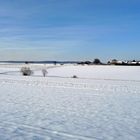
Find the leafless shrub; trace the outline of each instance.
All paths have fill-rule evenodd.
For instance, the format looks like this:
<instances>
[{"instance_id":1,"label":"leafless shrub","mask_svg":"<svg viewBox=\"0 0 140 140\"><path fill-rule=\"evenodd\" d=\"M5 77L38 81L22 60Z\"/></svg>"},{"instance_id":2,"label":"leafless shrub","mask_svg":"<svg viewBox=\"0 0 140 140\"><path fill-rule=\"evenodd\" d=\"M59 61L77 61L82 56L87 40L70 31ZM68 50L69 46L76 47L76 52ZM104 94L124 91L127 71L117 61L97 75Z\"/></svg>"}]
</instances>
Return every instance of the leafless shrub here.
<instances>
[{"instance_id":1,"label":"leafless shrub","mask_svg":"<svg viewBox=\"0 0 140 140\"><path fill-rule=\"evenodd\" d=\"M33 74L33 71L28 67L22 67L21 70L22 75L25 76L29 76Z\"/></svg>"}]
</instances>

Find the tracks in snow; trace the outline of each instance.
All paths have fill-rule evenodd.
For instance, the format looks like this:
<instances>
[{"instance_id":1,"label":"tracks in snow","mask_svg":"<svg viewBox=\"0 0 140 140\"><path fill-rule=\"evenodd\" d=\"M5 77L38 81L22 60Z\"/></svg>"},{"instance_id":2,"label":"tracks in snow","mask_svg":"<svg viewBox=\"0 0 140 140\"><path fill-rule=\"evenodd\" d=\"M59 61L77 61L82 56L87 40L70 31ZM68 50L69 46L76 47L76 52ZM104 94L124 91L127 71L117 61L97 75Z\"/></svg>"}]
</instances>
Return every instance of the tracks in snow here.
<instances>
[{"instance_id":1,"label":"tracks in snow","mask_svg":"<svg viewBox=\"0 0 140 140\"><path fill-rule=\"evenodd\" d=\"M51 139L51 138L55 137L55 139L59 138L63 139L72 140L94 140L94 139L98 140L97 138L89 137L80 135L72 134L65 132L58 131L45 128L38 127L32 126L25 124L18 124L13 122L7 121L4 121L0 122L0 128L6 128L12 137L12 134L14 137L14 133L21 135L22 139L25 133L26 137L29 133L29 135L41 137L41 136L46 137L46 136Z\"/></svg>"},{"instance_id":2,"label":"tracks in snow","mask_svg":"<svg viewBox=\"0 0 140 140\"><path fill-rule=\"evenodd\" d=\"M96 80L88 81L88 82L83 79L75 79L77 80L72 79L68 80L68 79L63 80L59 80L59 78L51 79L52 78L46 79L29 79L23 78L23 79L5 78L1 78L0 81L0 86L8 84L30 86L36 86L44 88L50 87L48 88L64 88L81 89L97 91L103 91L114 92L118 92L129 93L127 92L135 93L139 93L140 89L140 85L139 82L129 81L113 81L113 83L110 79L109 81L104 80L96 82L98 81ZM122 84L119 83L122 82ZM129 82L129 84L126 83Z\"/></svg>"}]
</instances>

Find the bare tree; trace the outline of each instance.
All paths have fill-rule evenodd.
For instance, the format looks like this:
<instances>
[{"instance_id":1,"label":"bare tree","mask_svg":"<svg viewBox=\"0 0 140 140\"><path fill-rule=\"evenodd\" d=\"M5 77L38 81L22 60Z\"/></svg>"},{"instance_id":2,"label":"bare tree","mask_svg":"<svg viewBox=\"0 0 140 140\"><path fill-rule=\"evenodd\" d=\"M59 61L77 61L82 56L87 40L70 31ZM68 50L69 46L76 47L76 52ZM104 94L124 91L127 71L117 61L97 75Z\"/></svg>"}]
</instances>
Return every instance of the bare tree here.
<instances>
[{"instance_id":1,"label":"bare tree","mask_svg":"<svg viewBox=\"0 0 140 140\"><path fill-rule=\"evenodd\" d=\"M48 73L46 69L42 69L42 73L45 78L47 74Z\"/></svg>"}]
</instances>

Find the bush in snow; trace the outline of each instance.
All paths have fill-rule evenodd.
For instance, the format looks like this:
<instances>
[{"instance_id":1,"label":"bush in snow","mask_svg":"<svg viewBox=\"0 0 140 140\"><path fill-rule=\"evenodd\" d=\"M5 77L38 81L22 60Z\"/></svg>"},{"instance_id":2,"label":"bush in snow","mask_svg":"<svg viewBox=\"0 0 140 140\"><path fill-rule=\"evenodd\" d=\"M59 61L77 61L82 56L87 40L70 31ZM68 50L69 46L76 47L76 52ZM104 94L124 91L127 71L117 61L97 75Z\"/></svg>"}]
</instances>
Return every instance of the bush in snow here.
<instances>
[{"instance_id":1,"label":"bush in snow","mask_svg":"<svg viewBox=\"0 0 140 140\"><path fill-rule=\"evenodd\" d=\"M42 73L44 77L46 76L48 72L47 71L46 69L42 69Z\"/></svg>"},{"instance_id":2,"label":"bush in snow","mask_svg":"<svg viewBox=\"0 0 140 140\"><path fill-rule=\"evenodd\" d=\"M29 76L33 74L33 71L28 67L22 67L21 70L22 75L25 76Z\"/></svg>"},{"instance_id":3,"label":"bush in snow","mask_svg":"<svg viewBox=\"0 0 140 140\"><path fill-rule=\"evenodd\" d=\"M101 64L101 63L100 59L96 58L95 60L94 58L93 64L97 64L95 65Z\"/></svg>"},{"instance_id":4,"label":"bush in snow","mask_svg":"<svg viewBox=\"0 0 140 140\"><path fill-rule=\"evenodd\" d=\"M73 75L72 78L79 78L75 75Z\"/></svg>"}]
</instances>

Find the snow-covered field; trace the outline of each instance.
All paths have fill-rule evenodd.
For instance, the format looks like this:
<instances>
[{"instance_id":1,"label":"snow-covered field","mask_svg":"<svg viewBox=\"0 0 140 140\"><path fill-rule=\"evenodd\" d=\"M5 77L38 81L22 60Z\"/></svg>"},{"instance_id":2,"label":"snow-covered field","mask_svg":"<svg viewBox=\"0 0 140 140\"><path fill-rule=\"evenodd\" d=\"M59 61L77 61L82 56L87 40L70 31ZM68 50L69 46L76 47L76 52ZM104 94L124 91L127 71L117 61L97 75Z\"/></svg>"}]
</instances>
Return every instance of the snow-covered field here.
<instances>
[{"instance_id":1,"label":"snow-covered field","mask_svg":"<svg viewBox=\"0 0 140 140\"><path fill-rule=\"evenodd\" d=\"M114 66L82 66L66 65L62 66L60 65L56 66L50 65L29 65L34 72L34 75L27 77L22 76L19 71L23 65L17 64L18 65L2 64L0 66L0 140L139 140L140 138L140 67ZM48 73L47 77L43 77L40 70L46 66ZM75 75L79 78L70 78Z\"/></svg>"}]
</instances>

